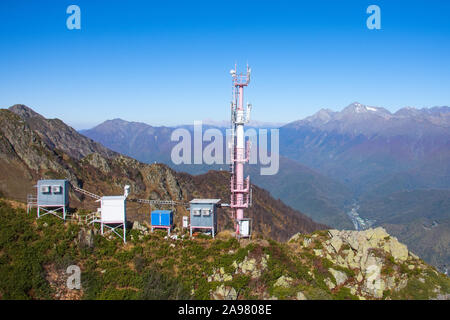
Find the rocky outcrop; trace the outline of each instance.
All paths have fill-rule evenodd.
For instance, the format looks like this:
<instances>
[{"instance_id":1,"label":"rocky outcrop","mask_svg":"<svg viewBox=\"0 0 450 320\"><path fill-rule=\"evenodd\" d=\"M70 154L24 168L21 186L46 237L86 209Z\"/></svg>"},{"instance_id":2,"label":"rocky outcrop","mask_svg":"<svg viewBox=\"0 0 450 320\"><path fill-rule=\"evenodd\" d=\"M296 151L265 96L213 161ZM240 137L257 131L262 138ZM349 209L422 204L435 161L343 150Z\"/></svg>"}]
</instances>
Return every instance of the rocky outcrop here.
<instances>
[{"instance_id":1,"label":"rocky outcrop","mask_svg":"<svg viewBox=\"0 0 450 320\"><path fill-rule=\"evenodd\" d=\"M381 275L383 266L385 266L386 257L391 257L397 263L404 263L410 256L407 247L401 243L394 237L390 236L383 228L379 227L374 229L370 229L363 231L347 231L329 230L329 239L324 242L324 250L318 251L314 251L316 255L325 257L334 263L341 267L356 271L357 275L357 281L361 283L361 289L363 293L378 298L382 298L385 290L397 289L405 284L399 286L388 279L384 279ZM348 277L342 272L330 268L330 272L334 277L338 286L344 284Z\"/></svg>"},{"instance_id":2,"label":"rocky outcrop","mask_svg":"<svg viewBox=\"0 0 450 320\"><path fill-rule=\"evenodd\" d=\"M342 230L329 230L321 235L317 234L309 235L295 234L288 242L293 246L300 246L300 251L309 251L315 256L335 266L328 268L328 275L323 278L324 284L333 292L337 292L343 287L348 288L352 295L358 296L362 299L381 299L389 292L399 292L407 287L412 275L419 275L421 271L427 268L423 261L413 254L409 252L407 246L401 243L394 237L388 234L382 227L362 231Z\"/></svg>"},{"instance_id":3,"label":"rocky outcrop","mask_svg":"<svg viewBox=\"0 0 450 320\"><path fill-rule=\"evenodd\" d=\"M93 248L94 246L94 232L90 229L85 228L81 228L78 234L77 241L80 247L87 248Z\"/></svg>"},{"instance_id":4,"label":"rocky outcrop","mask_svg":"<svg viewBox=\"0 0 450 320\"><path fill-rule=\"evenodd\" d=\"M208 282L216 281L221 282L233 281L233 276L238 275L246 275L252 278L256 278L260 277L262 273L267 267L267 262L268 256L266 255L262 256L259 262L254 258L249 258L247 255L242 262L233 261L232 266L234 270L230 273L226 273L224 267L213 269L213 274L207 277Z\"/></svg>"},{"instance_id":5,"label":"rocky outcrop","mask_svg":"<svg viewBox=\"0 0 450 320\"><path fill-rule=\"evenodd\" d=\"M373 263L373 260L368 261L369 249L381 249L392 256L395 260L406 261L409 255L407 246L399 242L396 238L389 235L382 226L375 229L370 229L363 231L350 231L346 230L342 231L334 230L329 230L330 239L324 243L328 252L339 253L343 245L347 245L346 250L347 261L345 261L347 265L356 267L359 264L365 265Z\"/></svg>"}]
</instances>

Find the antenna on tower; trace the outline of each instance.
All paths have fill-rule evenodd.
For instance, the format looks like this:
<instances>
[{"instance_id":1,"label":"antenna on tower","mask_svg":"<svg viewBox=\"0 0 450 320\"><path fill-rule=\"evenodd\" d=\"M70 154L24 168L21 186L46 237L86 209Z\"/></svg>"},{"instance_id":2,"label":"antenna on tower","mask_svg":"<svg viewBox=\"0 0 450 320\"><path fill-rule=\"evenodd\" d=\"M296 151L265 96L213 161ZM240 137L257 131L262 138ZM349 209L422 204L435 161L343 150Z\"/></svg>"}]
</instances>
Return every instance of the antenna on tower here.
<instances>
[{"instance_id":1,"label":"antenna on tower","mask_svg":"<svg viewBox=\"0 0 450 320\"><path fill-rule=\"evenodd\" d=\"M251 219L244 217L244 209L251 205L250 198L250 176L244 180L244 165L249 159L248 155L249 153L250 145L245 143L244 124L249 122L252 105L248 102L245 111L243 100L244 88L249 84L251 71L247 62L246 74L237 72L237 65L231 72L233 88L232 92L231 115L232 136L230 145L231 163L230 169L232 174L230 184L231 195L230 206L233 211L232 215L235 220L236 235L238 238L245 237L250 237L251 233Z\"/></svg>"}]
</instances>

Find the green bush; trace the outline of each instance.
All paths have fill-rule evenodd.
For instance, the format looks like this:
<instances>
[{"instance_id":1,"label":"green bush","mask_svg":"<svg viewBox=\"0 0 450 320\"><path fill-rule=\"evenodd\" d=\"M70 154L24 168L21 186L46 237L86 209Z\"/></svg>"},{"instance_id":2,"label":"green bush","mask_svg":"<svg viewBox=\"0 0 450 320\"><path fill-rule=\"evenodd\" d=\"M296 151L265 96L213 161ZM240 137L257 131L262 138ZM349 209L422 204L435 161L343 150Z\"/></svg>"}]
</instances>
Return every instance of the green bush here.
<instances>
[{"instance_id":1,"label":"green bush","mask_svg":"<svg viewBox=\"0 0 450 320\"><path fill-rule=\"evenodd\" d=\"M149 300L170 300L189 299L191 298L190 294L182 284L181 286L179 279L165 275L157 270L153 269L147 271L143 278L143 289L141 294L139 297L140 299Z\"/></svg>"},{"instance_id":2,"label":"green bush","mask_svg":"<svg viewBox=\"0 0 450 320\"><path fill-rule=\"evenodd\" d=\"M359 300L359 298L351 293L349 288L343 287L341 287L340 290L335 293L334 292L333 299L336 300Z\"/></svg>"}]
</instances>

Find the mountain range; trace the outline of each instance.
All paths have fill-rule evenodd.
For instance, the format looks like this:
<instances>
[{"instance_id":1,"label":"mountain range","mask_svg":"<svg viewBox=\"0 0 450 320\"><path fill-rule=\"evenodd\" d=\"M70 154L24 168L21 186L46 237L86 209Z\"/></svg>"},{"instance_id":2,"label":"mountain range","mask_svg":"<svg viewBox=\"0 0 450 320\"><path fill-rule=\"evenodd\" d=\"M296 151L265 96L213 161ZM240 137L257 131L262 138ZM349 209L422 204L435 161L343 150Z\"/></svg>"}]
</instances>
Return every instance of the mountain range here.
<instances>
[{"instance_id":1,"label":"mountain range","mask_svg":"<svg viewBox=\"0 0 450 320\"><path fill-rule=\"evenodd\" d=\"M249 170L253 182L266 189L275 197L319 222L338 228L351 229L355 223L355 217L348 214L352 208L366 224L355 224L360 227L375 225L383 226L408 244L414 252L424 256L426 260L440 267L450 264L450 241L447 236L450 230L445 222L450 213L445 205L448 195L445 191L450 189L450 108L445 106L419 109L407 107L392 113L384 108L365 105L355 102L339 111L324 109L307 118L289 123L279 128L280 144L280 168L278 174L271 176L260 176L258 166L250 166ZM107 121L91 129L80 131L85 135L115 151L131 156L145 163L163 162L176 170L199 174L207 172L211 168L226 171L228 166L184 165L174 165L170 159L170 151L176 143L170 141L171 127L154 127L141 123L132 123L117 119ZM439 228L428 228L430 213L439 211ZM399 208L408 208L407 212L413 219L407 223L401 219L391 219L393 214L401 216L407 214ZM420 206L410 206L417 199L431 199ZM217 123L219 131L226 128ZM433 247L438 241L439 247Z\"/></svg>"},{"instance_id":2,"label":"mountain range","mask_svg":"<svg viewBox=\"0 0 450 320\"><path fill-rule=\"evenodd\" d=\"M383 108L366 106L358 103L353 103L339 112L322 109L311 117L285 125L280 130L280 151L283 155L296 160L326 175L344 183L358 196L371 191L375 185L383 182L394 174L406 172L436 161L441 161L440 169L448 176L448 168L443 167L449 155L450 145L450 107L437 107L429 109L422 109L404 108L393 114ZM446 188L450 187L450 179L438 186Z\"/></svg>"}]
</instances>

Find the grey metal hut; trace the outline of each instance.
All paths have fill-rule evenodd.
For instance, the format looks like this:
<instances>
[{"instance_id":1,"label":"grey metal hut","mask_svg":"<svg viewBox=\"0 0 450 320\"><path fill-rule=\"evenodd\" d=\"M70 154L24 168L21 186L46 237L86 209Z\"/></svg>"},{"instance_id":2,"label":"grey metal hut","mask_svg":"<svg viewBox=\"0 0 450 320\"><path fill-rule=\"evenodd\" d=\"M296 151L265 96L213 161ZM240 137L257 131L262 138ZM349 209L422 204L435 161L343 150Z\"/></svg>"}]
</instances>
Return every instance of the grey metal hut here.
<instances>
[{"instance_id":1,"label":"grey metal hut","mask_svg":"<svg viewBox=\"0 0 450 320\"><path fill-rule=\"evenodd\" d=\"M66 210L69 204L69 184L68 180L38 180L37 185L37 214L38 218L43 215L52 214L64 220L66 216ZM44 213L40 214L42 210ZM62 216L59 215L62 213Z\"/></svg>"},{"instance_id":2,"label":"grey metal hut","mask_svg":"<svg viewBox=\"0 0 450 320\"><path fill-rule=\"evenodd\" d=\"M217 209L220 199L194 199L190 201L190 233L191 237L194 229L210 230L213 238L217 231Z\"/></svg>"}]
</instances>

